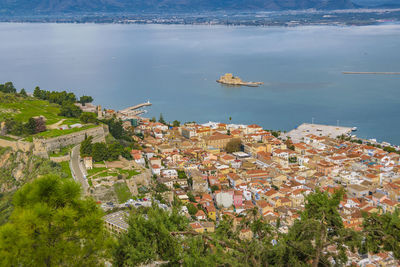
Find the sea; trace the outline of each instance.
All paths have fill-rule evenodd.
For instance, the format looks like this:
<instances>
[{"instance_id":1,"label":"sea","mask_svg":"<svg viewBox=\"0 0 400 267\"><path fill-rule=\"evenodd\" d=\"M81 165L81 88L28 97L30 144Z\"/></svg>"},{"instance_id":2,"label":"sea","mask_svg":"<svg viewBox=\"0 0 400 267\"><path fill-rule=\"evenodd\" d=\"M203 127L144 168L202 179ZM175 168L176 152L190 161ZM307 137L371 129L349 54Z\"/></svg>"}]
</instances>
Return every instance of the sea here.
<instances>
[{"instance_id":1,"label":"sea","mask_svg":"<svg viewBox=\"0 0 400 267\"><path fill-rule=\"evenodd\" d=\"M122 109L148 100L153 104L143 116L159 118L161 112L166 121L194 121L201 123L212 121L241 124L258 124L267 129L288 131L305 122L323 124L357 127L356 135L361 138L371 138L400 145L400 75L344 75L342 71L369 72L400 72L400 25L350 26L250 27L246 26L94 24L9 23L0 23L0 83L12 81L17 88L24 88L31 93L36 85L47 90L70 90L79 95L92 95L96 103L105 108ZM215 81L224 73L232 73L246 81L262 81L265 85L258 87L230 87L219 84Z\"/></svg>"}]
</instances>

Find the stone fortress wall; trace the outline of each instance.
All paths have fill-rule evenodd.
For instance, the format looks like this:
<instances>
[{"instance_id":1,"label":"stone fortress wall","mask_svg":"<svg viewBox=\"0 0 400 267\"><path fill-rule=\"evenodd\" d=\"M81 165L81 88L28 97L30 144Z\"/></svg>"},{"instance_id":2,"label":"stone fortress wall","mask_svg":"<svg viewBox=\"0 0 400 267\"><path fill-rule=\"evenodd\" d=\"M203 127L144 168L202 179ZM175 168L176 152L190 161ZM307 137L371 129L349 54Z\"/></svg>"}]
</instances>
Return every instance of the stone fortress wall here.
<instances>
[{"instance_id":1,"label":"stone fortress wall","mask_svg":"<svg viewBox=\"0 0 400 267\"><path fill-rule=\"evenodd\" d=\"M104 136L108 134L108 125L100 125L100 126L65 135L53 138L45 139L33 139L34 149L34 155L49 157L44 155L50 151L53 151L69 145L76 145L82 142L85 138L85 136L94 136L92 137Z\"/></svg>"},{"instance_id":2,"label":"stone fortress wall","mask_svg":"<svg viewBox=\"0 0 400 267\"><path fill-rule=\"evenodd\" d=\"M0 147L10 147L15 151L22 150L20 151L26 152L30 151L33 147L33 143L29 142L23 141L18 140L14 141L2 139L0 139Z\"/></svg>"},{"instance_id":3,"label":"stone fortress wall","mask_svg":"<svg viewBox=\"0 0 400 267\"><path fill-rule=\"evenodd\" d=\"M95 137L104 136L108 134L108 125L101 125L96 127L74 133L69 134L57 137L45 139L38 138L34 138L33 142L19 141L12 141L0 139L0 147L11 147L15 151L22 150L20 151L27 152L33 150L33 154L37 156L48 158L48 152L56 150L66 146L72 145L76 145L82 142L85 138L85 136L91 136Z\"/></svg>"}]
</instances>

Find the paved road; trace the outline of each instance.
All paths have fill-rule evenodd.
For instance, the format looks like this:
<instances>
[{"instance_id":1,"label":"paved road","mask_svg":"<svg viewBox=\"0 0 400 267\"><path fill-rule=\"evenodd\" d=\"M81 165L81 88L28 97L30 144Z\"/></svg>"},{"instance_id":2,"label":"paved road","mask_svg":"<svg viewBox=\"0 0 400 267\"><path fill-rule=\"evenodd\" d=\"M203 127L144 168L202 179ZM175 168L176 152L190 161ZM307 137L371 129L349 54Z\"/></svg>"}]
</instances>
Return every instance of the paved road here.
<instances>
[{"instance_id":1,"label":"paved road","mask_svg":"<svg viewBox=\"0 0 400 267\"><path fill-rule=\"evenodd\" d=\"M71 156L70 164L71 170L73 174L74 179L82 185L83 191L85 195L88 194L88 190L89 186L87 180L86 178L85 180L84 174L81 167L79 154L80 154L80 145L77 145L72 149Z\"/></svg>"}]
</instances>

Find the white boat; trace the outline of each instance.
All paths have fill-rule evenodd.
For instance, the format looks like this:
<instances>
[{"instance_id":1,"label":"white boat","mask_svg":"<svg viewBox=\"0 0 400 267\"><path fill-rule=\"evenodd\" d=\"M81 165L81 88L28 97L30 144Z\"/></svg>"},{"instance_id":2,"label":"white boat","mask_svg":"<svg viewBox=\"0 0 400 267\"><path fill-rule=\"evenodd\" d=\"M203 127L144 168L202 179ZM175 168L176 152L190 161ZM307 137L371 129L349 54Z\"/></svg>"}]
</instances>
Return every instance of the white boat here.
<instances>
[{"instance_id":1,"label":"white boat","mask_svg":"<svg viewBox=\"0 0 400 267\"><path fill-rule=\"evenodd\" d=\"M354 127L350 130L354 131L357 131L357 127Z\"/></svg>"}]
</instances>

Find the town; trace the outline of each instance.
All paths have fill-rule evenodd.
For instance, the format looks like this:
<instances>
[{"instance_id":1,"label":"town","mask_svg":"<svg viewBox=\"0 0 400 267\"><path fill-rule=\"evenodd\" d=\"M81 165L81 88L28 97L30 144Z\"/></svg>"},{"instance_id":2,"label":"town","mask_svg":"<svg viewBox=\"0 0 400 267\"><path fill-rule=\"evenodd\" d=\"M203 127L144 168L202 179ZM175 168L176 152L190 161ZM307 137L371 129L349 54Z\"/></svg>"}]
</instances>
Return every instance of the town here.
<instances>
[{"instance_id":1,"label":"town","mask_svg":"<svg viewBox=\"0 0 400 267\"><path fill-rule=\"evenodd\" d=\"M256 210L263 219L273 225L278 227L280 232L286 233L304 208L304 197L318 189L332 193L342 188L347 192L340 204L340 213L345 227L360 231L363 220L362 213L390 213L400 206L400 156L398 151L356 139L351 128L306 124L287 134L265 130L257 124L241 125L209 122L204 124L188 123L181 125L177 122L172 125L138 117L134 128L135 138L143 149L135 149L131 151L134 161L144 169L150 170L152 177L147 184L161 189L158 200L169 205L176 199L183 203L181 213L191 220L190 225L195 232L213 232L221 220L227 216L233 219L233 227L239 226L244 215ZM347 252L350 260L364 267L369 263L381 266L392 266L396 261L391 253L382 253L365 258L355 253ZM123 210L107 215L106 220L107 224L113 231L120 232L126 230L127 225L124 221ZM126 205L130 203L136 207L149 204L151 195L147 194L137 201L129 200ZM254 236L250 229L240 229L240 239L250 239ZM126 128L133 127L130 123L124 122ZM105 110L110 115L115 111Z\"/></svg>"},{"instance_id":2,"label":"town","mask_svg":"<svg viewBox=\"0 0 400 267\"><path fill-rule=\"evenodd\" d=\"M1 106L5 119L0 126L1 165L3 169L11 168L12 179L4 180L2 188L4 194L11 193L24 178L25 169L30 169L28 161L22 159L32 155L32 160L44 163L50 161L53 171L59 170L64 178L73 179L81 185L83 196L89 196L103 209L105 226L112 235L119 236L129 230L129 214L155 206L162 211L171 212L178 207L180 215L187 218L192 234L206 235L216 232L224 221L229 220L232 232L238 232L238 238L246 242L259 237L245 221L250 217L257 218L267 225L273 226L277 233L288 234L305 210L308 197L319 192L333 196L343 191L338 210L344 228L357 232L365 231L365 214L396 214L400 206L400 148L385 142L379 143L374 139L366 140L360 139L355 135L356 127L347 127L305 123L288 132L267 130L256 124L249 125L213 122L204 123L188 122L182 124L178 121L166 122L161 113L159 118L144 118L145 108L152 105L149 101L117 111L90 104L94 99L84 95L78 101L75 95L64 92L50 92L36 88L33 95L23 92L17 93L11 82L3 85ZM346 249L347 264L354 263L360 266L393 266L398 264L396 253L390 250L367 254ZM331 245L328 250L337 254L339 248ZM15 163L12 157L21 159Z\"/></svg>"}]
</instances>

